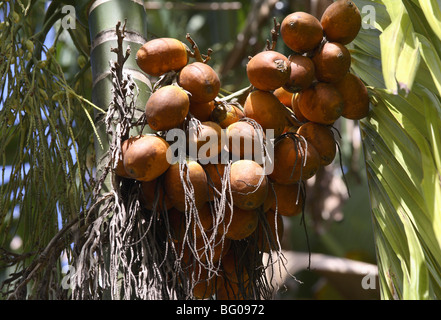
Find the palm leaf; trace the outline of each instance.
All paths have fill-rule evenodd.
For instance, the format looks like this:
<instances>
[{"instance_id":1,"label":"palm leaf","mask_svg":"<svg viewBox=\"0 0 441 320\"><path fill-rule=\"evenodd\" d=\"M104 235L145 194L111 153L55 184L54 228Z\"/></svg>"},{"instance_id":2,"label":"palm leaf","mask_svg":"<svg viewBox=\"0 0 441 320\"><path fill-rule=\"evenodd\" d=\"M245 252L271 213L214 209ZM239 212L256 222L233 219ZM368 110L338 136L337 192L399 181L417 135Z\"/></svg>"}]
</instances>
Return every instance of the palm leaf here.
<instances>
[{"instance_id":1,"label":"palm leaf","mask_svg":"<svg viewBox=\"0 0 441 320\"><path fill-rule=\"evenodd\" d=\"M403 1L383 0L370 3L383 20L386 13L391 21L388 25L376 25L377 30L365 30L353 43L353 70L369 85L372 107L369 116L360 122L370 192L382 298L417 299L439 299L441 295L441 244L440 169L441 127L440 96L441 70L439 43L439 28L440 12L437 1ZM375 42L374 35L380 32L379 45ZM367 5L366 1L355 1L358 6Z\"/></svg>"},{"instance_id":2,"label":"palm leaf","mask_svg":"<svg viewBox=\"0 0 441 320\"><path fill-rule=\"evenodd\" d=\"M3 169L1 181L9 181L0 185L0 263L3 277L10 277L1 288L1 294L13 298L53 297L38 280L45 279L52 281L60 277L59 260L61 253L70 254L69 236L53 241L61 226L78 218L86 210L91 192L90 167L87 163L93 155L89 147L93 142L93 120L88 115L92 110L90 104L83 103L88 99L78 94L80 86L90 86L90 79L86 73L76 79L71 78L57 58L57 49L63 51L62 46L48 48L45 43L49 30L53 29L58 36L64 29L55 23L60 17L62 2L54 1L46 13L44 2L30 1L24 8L20 1L1 2L0 13L7 23L2 23L0 50L2 54L0 86L0 161ZM22 246L12 254L8 246L14 236L22 238ZM46 248L54 249L45 257ZM5 267L11 267L5 275L3 271ZM51 264L50 268L44 269L44 264ZM33 277L28 276L30 269ZM77 65L71 64L75 70Z\"/></svg>"}]
</instances>

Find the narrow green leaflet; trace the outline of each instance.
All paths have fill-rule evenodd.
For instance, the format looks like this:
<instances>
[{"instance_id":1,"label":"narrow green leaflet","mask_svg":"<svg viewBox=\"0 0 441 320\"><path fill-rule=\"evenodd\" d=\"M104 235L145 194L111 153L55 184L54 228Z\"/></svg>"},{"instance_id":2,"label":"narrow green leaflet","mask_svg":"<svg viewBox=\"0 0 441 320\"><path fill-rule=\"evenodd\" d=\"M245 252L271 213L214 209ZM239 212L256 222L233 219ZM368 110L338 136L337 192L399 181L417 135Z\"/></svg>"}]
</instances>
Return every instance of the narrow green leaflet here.
<instances>
[{"instance_id":1,"label":"narrow green leaflet","mask_svg":"<svg viewBox=\"0 0 441 320\"><path fill-rule=\"evenodd\" d=\"M396 94L399 89L403 89L408 94L412 86L420 63L419 42L416 42L412 23L406 8L401 1L390 2L385 2L387 10L390 14L393 22L388 26L380 36L383 75L384 75L386 86L390 91Z\"/></svg>"},{"instance_id":2,"label":"narrow green leaflet","mask_svg":"<svg viewBox=\"0 0 441 320\"><path fill-rule=\"evenodd\" d=\"M398 209L398 213L402 219L407 239L409 243L410 273L409 278L404 278L403 294L403 298L409 300L409 299L414 300L429 299L429 286L428 271L425 265L425 259L423 250L421 246L420 241L414 227L406 214Z\"/></svg>"},{"instance_id":3,"label":"narrow green leaflet","mask_svg":"<svg viewBox=\"0 0 441 320\"><path fill-rule=\"evenodd\" d=\"M380 36L381 51L382 63L382 68L384 80L387 89L396 94L398 92L398 88L395 76L398 58L401 50L401 45L403 41L404 37L403 33L401 32L402 28L402 22L405 8L401 5L401 12L384 31ZM397 3L401 3L399 0Z\"/></svg>"},{"instance_id":4,"label":"narrow green leaflet","mask_svg":"<svg viewBox=\"0 0 441 320\"><path fill-rule=\"evenodd\" d=\"M354 44L358 47L365 53L372 57L377 59L381 59L381 57L379 53L380 51L380 47L379 34L381 34L377 31L375 32L372 30L367 30L361 29Z\"/></svg>"},{"instance_id":5,"label":"narrow green leaflet","mask_svg":"<svg viewBox=\"0 0 441 320\"><path fill-rule=\"evenodd\" d=\"M380 60L374 58L364 53L357 49L350 50L352 61L351 69L356 75L363 74L362 80L367 83L371 86L378 87L384 87L384 83L381 71L381 64Z\"/></svg>"},{"instance_id":6,"label":"narrow green leaflet","mask_svg":"<svg viewBox=\"0 0 441 320\"><path fill-rule=\"evenodd\" d=\"M424 94L422 98L424 107L425 117L426 122L427 126L427 133L429 140L430 145L432 149L432 153L436 166L439 175L441 175L441 104L439 99L436 95L425 88L421 89Z\"/></svg>"},{"instance_id":7,"label":"narrow green leaflet","mask_svg":"<svg viewBox=\"0 0 441 320\"><path fill-rule=\"evenodd\" d=\"M420 6L424 13L426 18L432 29L439 39L441 40L441 12L439 4L439 2L435 0L419 0L419 2Z\"/></svg>"},{"instance_id":8,"label":"narrow green leaflet","mask_svg":"<svg viewBox=\"0 0 441 320\"><path fill-rule=\"evenodd\" d=\"M417 41L421 42L420 43L420 52L429 70L433 80L438 90L438 94L441 94L441 60L434 47L431 43L427 38L420 34L416 34Z\"/></svg>"},{"instance_id":9,"label":"narrow green leaflet","mask_svg":"<svg viewBox=\"0 0 441 320\"><path fill-rule=\"evenodd\" d=\"M410 27L406 31L405 39L404 41L402 50L400 54L397 62L396 79L399 85L399 88L403 90L408 94L413 84L420 61L419 46L419 42L414 42L414 35Z\"/></svg>"},{"instance_id":10,"label":"narrow green leaflet","mask_svg":"<svg viewBox=\"0 0 441 320\"><path fill-rule=\"evenodd\" d=\"M381 0L383 6L378 6L378 1L372 1L379 16L388 15L390 22L386 25L375 24L377 30L364 30L354 42L352 69L369 87L372 105L370 115L360 122L371 201L382 296L385 299L441 299L441 293L441 100L441 71L440 34L441 28L439 2L415 0L409 1ZM373 39L376 32L381 32L379 48ZM381 57L380 64L373 63L377 57ZM355 1L358 6L367 1Z\"/></svg>"}]
</instances>

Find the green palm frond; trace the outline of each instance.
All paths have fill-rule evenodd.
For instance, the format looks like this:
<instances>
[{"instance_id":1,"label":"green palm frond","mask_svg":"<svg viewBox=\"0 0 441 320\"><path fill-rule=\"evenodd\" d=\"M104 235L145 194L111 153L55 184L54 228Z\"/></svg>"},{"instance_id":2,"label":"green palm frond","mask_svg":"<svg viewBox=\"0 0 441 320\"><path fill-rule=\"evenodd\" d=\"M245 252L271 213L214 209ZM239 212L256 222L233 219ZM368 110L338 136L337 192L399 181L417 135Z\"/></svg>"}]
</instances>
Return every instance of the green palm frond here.
<instances>
[{"instance_id":1,"label":"green palm frond","mask_svg":"<svg viewBox=\"0 0 441 320\"><path fill-rule=\"evenodd\" d=\"M1 2L0 12L2 16L0 48L0 75L1 102L0 109L0 164L2 168L0 192L0 269L10 267L9 273L15 274L1 288L2 294L9 294L16 288L13 298L34 297L42 288L37 279L56 279L60 274L59 256L63 253L70 255L69 243L53 245L53 238L64 225L74 221L87 210L91 196L93 172L90 165L94 156L93 144L94 126L90 116L94 108L83 95L87 95L87 89L91 84L91 76L86 72L75 78L79 68L75 58L71 64L72 72L66 72L65 65L60 64L58 57L64 51L60 37L64 30L58 22L61 11L61 2L55 0L47 10L44 2L30 1L24 8L20 1ZM19 251L11 251L9 245L15 236L24 242ZM34 270L34 279L28 278L25 270ZM85 29L78 28L77 32L87 39ZM46 248L53 248L49 256L42 256ZM55 40L50 41L49 30L54 30ZM53 264L53 268L44 270L45 263ZM21 285L13 279L23 275Z\"/></svg>"},{"instance_id":2,"label":"green palm frond","mask_svg":"<svg viewBox=\"0 0 441 320\"><path fill-rule=\"evenodd\" d=\"M439 299L441 295L441 170L440 162L441 134L441 92L440 33L439 22L441 18L438 1L355 1L360 9L368 5L375 10L375 29L363 29L353 44L353 70L368 84L372 102L370 116L360 122L364 148L371 201L381 287L382 298L417 299Z\"/></svg>"}]
</instances>

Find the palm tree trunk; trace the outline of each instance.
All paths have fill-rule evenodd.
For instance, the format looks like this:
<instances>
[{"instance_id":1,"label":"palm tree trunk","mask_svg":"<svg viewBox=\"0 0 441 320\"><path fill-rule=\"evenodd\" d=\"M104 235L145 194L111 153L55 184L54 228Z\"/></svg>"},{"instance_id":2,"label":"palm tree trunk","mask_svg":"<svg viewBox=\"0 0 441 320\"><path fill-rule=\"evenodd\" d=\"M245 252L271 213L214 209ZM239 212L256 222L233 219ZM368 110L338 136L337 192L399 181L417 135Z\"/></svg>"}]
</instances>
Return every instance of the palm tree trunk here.
<instances>
[{"instance_id":1,"label":"palm tree trunk","mask_svg":"<svg viewBox=\"0 0 441 320\"><path fill-rule=\"evenodd\" d=\"M147 31L145 9L141 0L97 0L95 1L84 1L76 7L86 16L90 34L90 59L92 71L92 102L107 113L95 113L95 124L97 131L95 142L97 187L94 196L94 221L88 227L88 236L80 247L81 252L77 260L77 290L73 297L84 299L94 298L111 299L130 298L133 293L129 286L123 288L121 282L127 283L119 278L120 264L126 257L124 245L120 246L124 240L114 240L122 234L121 229L126 221L127 216L125 211L118 211L115 207L121 208L121 196L119 190L119 181L115 182L116 178L109 170L109 160L113 161L114 155L109 152L115 148L115 139L122 140L130 135L141 134L138 126L125 126L128 130L121 135L120 124L125 120L112 112L115 106L134 109L130 121L139 119L143 114L144 107L151 91L149 79L138 69L135 58L137 50L144 44ZM130 84L132 79L135 85L132 91L138 93L133 96L135 103L128 103L126 97L130 94L121 91L129 88L122 83L127 80ZM112 200L100 201L110 195ZM93 282L92 290L89 290L89 281ZM91 256L98 257L95 262Z\"/></svg>"},{"instance_id":2,"label":"palm tree trunk","mask_svg":"<svg viewBox=\"0 0 441 320\"><path fill-rule=\"evenodd\" d=\"M123 42L123 49L130 45L131 53L128 59L124 64L124 72L130 74L138 86L140 95L137 100L136 108L143 110L149 95L149 79L141 72L140 72L135 60L136 51L146 42L147 27L145 11L142 1L113 0L111 1L93 1L89 3L88 12L88 21L90 33L91 45L90 59L91 63L93 80L92 97L92 102L106 111L113 98L112 91L113 86L109 62L118 60L116 54L110 50L117 47L117 36L115 31L115 27L119 21L122 25L126 20L125 35ZM97 176L99 176L103 166L107 161L101 158L107 152L109 139L106 133L101 113L97 118L97 128L99 136L96 141ZM103 188L103 192L108 191L108 183L104 183Z\"/></svg>"}]
</instances>

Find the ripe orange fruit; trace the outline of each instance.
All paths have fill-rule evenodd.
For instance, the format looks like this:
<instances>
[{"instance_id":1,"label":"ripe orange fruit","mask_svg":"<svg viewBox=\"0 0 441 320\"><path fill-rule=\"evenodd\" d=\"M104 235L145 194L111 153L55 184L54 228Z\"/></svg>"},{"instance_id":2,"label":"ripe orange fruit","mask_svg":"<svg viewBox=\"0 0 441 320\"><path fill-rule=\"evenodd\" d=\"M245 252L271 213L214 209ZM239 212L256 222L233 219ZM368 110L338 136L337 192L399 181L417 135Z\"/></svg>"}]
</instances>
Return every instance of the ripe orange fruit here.
<instances>
[{"instance_id":1,"label":"ripe orange fruit","mask_svg":"<svg viewBox=\"0 0 441 320\"><path fill-rule=\"evenodd\" d=\"M286 121L285 111L282 108L286 108L272 92L260 90L257 90L252 92L248 95L244 104L244 114L245 116L254 120L261 125L267 135L266 129L274 129L274 137L278 137L283 131L285 127Z\"/></svg>"},{"instance_id":2,"label":"ripe orange fruit","mask_svg":"<svg viewBox=\"0 0 441 320\"><path fill-rule=\"evenodd\" d=\"M334 160L336 153L336 143L332 129L328 126L312 122L309 122L304 124L298 128L297 133L302 136L311 144L315 147L320 156L320 163L322 166L326 166L330 164Z\"/></svg>"},{"instance_id":3,"label":"ripe orange fruit","mask_svg":"<svg viewBox=\"0 0 441 320\"><path fill-rule=\"evenodd\" d=\"M359 77L351 73L347 73L341 80L333 84L342 96L343 100L343 107L342 116L348 119L359 120L367 116L369 112L369 99L368 92L366 87Z\"/></svg>"},{"instance_id":4,"label":"ripe orange fruit","mask_svg":"<svg viewBox=\"0 0 441 320\"><path fill-rule=\"evenodd\" d=\"M291 70L290 76L287 82L282 86L287 90L292 93L307 89L313 82L315 78L315 67L313 61L308 57L301 55L290 55L289 58Z\"/></svg>"},{"instance_id":5,"label":"ripe orange fruit","mask_svg":"<svg viewBox=\"0 0 441 320\"><path fill-rule=\"evenodd\" d=\"M225 105L216 107L212 112L211 115L211 120L217 122L223 129L227 128L230 124L238 121L244 117L244 114L240 108L233 104L227 104Z\"/></svg>"},{"instance_id":6,"label":"ripe orange fruit","mask_svg":"<svg viewBox=\"0 0 441 320\"><path fill-rule=\"evenodd\" d=\"M181 87L190 93L190 101L201 103L209 102L215 99L220 89L220 80L217 74L213 68L206 64L201 62L194 62L187 65L180 71L178 78L178 82Z\"/></svg>"},{"instance_id":7,"label":"ripe orange fruit","mask_svg":"<svg viewBox=\"0 0 441 320\"><path fill-rule=\"evenodd\" d=\"M167 85L160 88L151 95L146 104L145 111L148 124L153 130L160 131L176 128L182 125L188 113L190 102L187 93L180 87L173 85Z\"/></svg>"},{"instance_id":8,"label":"ripe orange fruit","mask_svg":"<svg viewBox=\"0 0 441 320\"><path fill-rule=\"evenodd\" d=\"M291 107L297 120L300 123L298 124L304 123L309 121L301 112L298 105L299 95L299 93L295 93L292 98L291 105Z\"/></svg>"},{"instance_id":9,"label":"ripe orange fruit","mask_svg":"<svg viewBox=\"0 0 441 320\"><path fill-rule=\"evenodd\" d=\"M203 103L193 102L195 101L190 102L189 111L194 117L200 121L209 121L211 116L211 114L215 107L215 101L213 100L208 102Z\"/></svg>"},{"instance_id":10,"label":"ripe orange fruit","mask_svg":"<svg viewBox=\"0 0 441 320\"><path fill-rule=\"evenodd\" d=\"M154 39L147 42L137 51L136 57L136 61L141 70L152 76L159 76L170 71L177 71L183 68L188 62L188 57L186 45L179 40L172 38L157 38L159 39Z\"/></svg>"},{"instance_id":11,"label":"ripe orange fruit","mask_svg":"<svg viewBox=\"0 0 441 320\"><path fill-rule=\"evenodd\" d=\"M230 173L231 188L233 200L233 204L238 207L245 210L252 210L257 208L263 204L265 200L268 191L267 178L263 169L256 161L246 160L239 160L233 163L232 162Z\"/></svg>"},{"instance_id":12,"label":"ripe orange fruit","mask_svg":"<svg viewBox=\"0 0 441 320\"><path fill-rule=\"evenodd\" d=\"M339 43L335 42L328 42L323 45L321 50L312 58L315 66L315 71L316 77L318 81L327 82L335 82L341 80L349 70L351 63L351 57L349 52L347 48L343 45Z\"/></svg>"},{"instance_id":13,"label":"ripe orange fruit","mask_svg":"<svg viewBox=\"0 0 441 320\"><path fill-rule=\"evenodd\" d=\"M131 178L129 174L127 172L124 167L124 161L123 163L124 155L125 153L130 144L131 144L136 140L142 137L140 136L135 136L127 139L122 142L121 147L121 151L119 159L118 158L117 164L115 168L115 174L116 174L121 177L127 178Z\"/></svg>"},{"instance_id":14,"label":"ripe orange fruit","mask_svg":"<svg viewBox=\"0 0 441 320\"><path fill-rule=\"evenodd\" d=\"M221 137L222 133L222 129L216 122L210 121L201 122L197 127L191 130L188 136L188 140L190 153L193 152L198 152L192 156L200 161L200 162L205 163L210 159L216 158L220 153L223 147Z\"/></svg>"},{"instance_id":15,"label":"ripe orange fruit","mask_svg":"<svg viewBox=\"0 0 441 320\"><path fill-rule=\"evenodd\" d=\"M181 181L180 166L178 162L171 164L167 171L165 172L164 181L164 185L165 191L174 207L184 213L186 202L186 193L191 199L187 199L187 205L191 205L188 201L191 201L197 209L201 209L208 200L209 190L208 192L207 178L204 170L200 164L193 160L187 160L186 166L183 166L183 177L184 181ZM190 180L191 185L187 182ZM192 188L193 192L189 192ZM183 182L186 188L184 189Z\"/></svg>"},{"instance_id":16,"label":"ripe orange fruit","mask_svg":"<svg viewBox=\"0 0 441 320\"><path fill-rule=\"evenodd\" d=\"M225 225L226 233L224 233L226 237L232 240L239 240L244 239L253 233L257 227L258 223L258 213L254 210L243 210L236 206L233 206L233 210L231 211L230 207L226 206L225 210L225 214L224 221Z\"/></svg>"},{"instance_id":17,"label":"ripe orange fruit","mask_svg":"<svg viewBox=\"0 0 441 320\"><path fill-rule=\"evenodd\" d=\"M302 211L303 204L304 200L302 192L299 193L299 184L281 185L283 184L274 183L273 185L276 198L272 205L271 210L275 211L277 210L280 215L287 216L295 216L299 215Z\"/></svg>"},{"instance_id":18,"label":"ripe orange fruit","mask_svg":"<svg viewBox=\"0 0 441 320\"><path fill-rule=\"evenodd\" d=\"M172 206L171 202L167 195L164 194L163 184L159 181L159 177L155 179L150 181L142 181L141 185L142 195L141 200L145 208L149 210L153 210L156 201L156 209L161 211L164 209L170 210Z\"/></svg>"},{"instance_id":19,"label":"ripe orange fruit","mask_svg":"<svg viewBox=\"0 0 441 320\"><path fill-rule=\"evenodd\" d=\"M286 107L291 108L292 99L293 97L293 93L287 90L283 87L280 87L275 90L274 90L273 94L278 98L280 102L286 106Z\"/></svg>"},{"instance_id":20,"label":"ripe orange fruit","mask_svg":"<svg viewBox=\"0 0 441 320\"><path fill-rule=\"evenodd\" d=\"M283 85L288 81L291 71L290 64L287 57L276 51L269 50L260 52L250 59L246 67L247 75L250 82L254 87L260 90L269 91L275 90Z\"/></svg>"},{"instance_id":21,"label":"ripe orange fruit","mask_svg":"<svg viewBox=\"0 0 441 320\"><path fill-rule=\"evenodd\" d=\"M263 130L256 129L253 125L246 121L239 121L229 125L226 130L226 134L228 141L228 149L235 159L246 159L258 161L260 164L261 158L261 153L263 149L262 145L265 135ZM257 157L252 157L255 155Z\"/></svg>"},{"instance_id":22,"label":"ripe orange fruit","mask_svg":"<svg viewBox=\"0 0 441 320\"><path fill-rule=\"evenodd\" d=\"M295 12L286 16L281 23L280 33L285 44L292 50L298 53L304 53L315 49L321 42L323 38L323 29L318 19L309 13L301 12Z\"/></svg>"},{"instance_id":23,"label":"ripe orange fruit","mask_svg":"<svg viewBox=\"0 0 441 320\"><path fill-rule=\"evenodd\" d=\"M306 180L314 176L320 167L320 157L314 146L296 137L286 136L275 142L274 153L274 165L273 172L269 174L270 179L279 184L293 184L298 182L301 180Z\"/></svg>"},{"instance_id":24,"label":"ripe orange fruit","mask_svg":"<svg viewBox=\"0 0 441 320\"><path fill-rule=\"evenodd\" d=\"M170 165L167 161L166 155L169 144L161 137L154 135L142 135L139 139L135 139L128 147L125 152L123 161L125 170L131 178L141 181L150 181L155 179L164 173L168 169Z\"/></svg>"},{"instance_id":25,"label":"ripe orange fruit","mask_svg":"<svg viewBox=\"0 0 441 320\"><path fill-rule=\"evenodd\" d=\"M331 84L320 82L303 91L299 92L298 103L298 107L302 115L309 120L320 124L331 125L341 116L343 109L343 98L336 88Z\"/></svg>"},{"instance_id":26,"label":"ripe orange fruit","mask_svg":"<svg viewBox=\"0 0 441 320\"><path fill-rule=\"evenodd\" d=\"M361 16L359 10L353 1L343 0L338 0L327 7L322 16L320 21L322 26L327 40L333 42L338 42L345 45L353 41L356 37L361 27Z\"/></svg>"}]
</instances>

